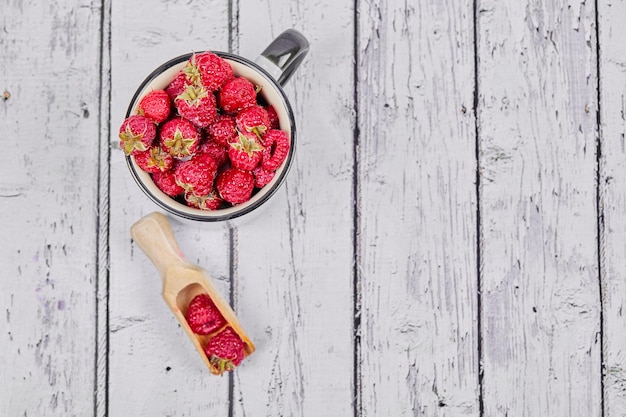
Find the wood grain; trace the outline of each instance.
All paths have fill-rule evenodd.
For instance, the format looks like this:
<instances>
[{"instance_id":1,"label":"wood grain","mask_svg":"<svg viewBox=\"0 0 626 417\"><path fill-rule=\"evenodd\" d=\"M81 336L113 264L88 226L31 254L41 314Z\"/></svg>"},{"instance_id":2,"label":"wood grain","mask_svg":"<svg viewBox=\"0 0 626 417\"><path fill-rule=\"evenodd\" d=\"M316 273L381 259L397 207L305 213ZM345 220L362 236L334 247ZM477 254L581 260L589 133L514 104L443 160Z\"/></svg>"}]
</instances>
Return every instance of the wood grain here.
<instances>
[{"instance_id":1,"label":"wood grain","mask_svg":"<svg viewBox=\"0 0 626 417\"><path fill-rule=\"evenodd\" d=\"M358 68L360 142L357 147L359 171L359 265L361 294L361 379L363 416L479 416L477 297L475 124L472 111L474 84L473 23L471 3L450 0L441 2L399 3L360 1Z\"/></svg>"},{"instance_id":2,"label":"wood grain","mask_svg":"<svg viewBox=\"0 0 626 417\"><path fill-rule=\"evenodd\" d=\"M223 50L228 49L228 1L218 0L191 4L181 1L164 2L152 0L140 3L114 1L112 5L111 28L111 135L110 278L109 311L110 317L109 416L144 415L174 416L213 415L226 415L228 408L228 378L219 378L210 374L185 334L161 297L161 283L157 271L145 255L131 242L130 227L138 218L158 209L138 188L127 169L116 135L134 91L148 74L165 61L188 52L210 49ZM189 261L206 269L219 282L222 293L227 299L230 290L229 277L229 247L228 232L219 226L170 218L174 232Z\"/></svg>"},{"instance_id":3,"label":"wood grain","mask_svg":"<svg viewBox=\"0 0 626 417\"><path fill-rule=\"evenodd\" d=\"M600 345L600 310L596 240L596 92L597 78L593 3L576 1L528 2L483 0L479 2L478 16L479 102L481 250L483 366L484 415L537 416L601 416Z\"/></svg>"},{"instance_id":4,"label":"wood grain","mask_svg":"<svg viewBox=\"0 0 626 417\"><path fill-rule=\"evenodd\" d=\"M353 10L351 2L318 1L311 3L272 0L247 2L239 10L238 49L243 56L255 58L273 38L290 27L300 31L311 41L310 53L285 90L295 112L298 133L295 160L285 184L260 215L236 229L235 288L237 313L258 349L235 375L233 405L235 416L257 415L261 409L265 415L304 416L349 416L353 413L351 383L353 372L352 317L352 276L353 262L352 237L352 138L355 119L352 106L353 88Z\"/></svg>"},{"instance_id":5,"label":"wood grain","mask_svg":"<svg viewBox=\"0 0 626 417\"><path fill-rule=\"evenodd\" d=\"M626 1L599 1L598 5L600 56L600 95L601 147L600 194L601 234L600 238L601 272L603 287L603 299L604 381L604 417L623 416L626 412L626 323L624 319L624 308L626 304L626 270L624 264L626 257L626 170L626 152L624 144L626 133L626 42L626 33L622 22L626 12Z\"/></svg>"},{"instance_id":6,"label":"wood grain","mask_svg":"<svg viewBox=\"0 0 626 417\"><path fill-rule=\"evenodd\" d=\"M95 304L97 195L95 186L98 175L98 135L99 39L100 11L87 0L48 4L34 1L2 2L0 21L0 102L0 178L0 259L4 272L0 283L0 387L0 416L83 416L92 414L94 408Z\"/></svg>"}]
</instances>

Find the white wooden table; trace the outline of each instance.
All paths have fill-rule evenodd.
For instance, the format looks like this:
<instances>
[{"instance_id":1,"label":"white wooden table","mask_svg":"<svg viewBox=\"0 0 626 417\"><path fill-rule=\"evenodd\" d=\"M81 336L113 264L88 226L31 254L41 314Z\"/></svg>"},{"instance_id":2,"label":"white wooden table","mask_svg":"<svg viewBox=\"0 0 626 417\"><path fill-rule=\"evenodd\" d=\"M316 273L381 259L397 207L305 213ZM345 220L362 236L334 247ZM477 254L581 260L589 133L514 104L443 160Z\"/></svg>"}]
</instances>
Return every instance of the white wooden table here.
<instances>
[{"instance_id":1,"label":"white wooden table","mask_svg":"<svg viewBox=\"0 0 626 417\"><path fill-rule=\"evenodd\" d=\"M623 309L626 297L626 0L493 0L367 1L174 1L0 0L0 265L0 416L476 416L626 416L626 326ZM129 227L142 216L158 209L133 182L115 138L134 90L153 69L173 56L204 49L231 51L253 59L273 37L292 26L310 39L310 54L286 89L295 110L299 133L297 155L287 181L262 216L235 228L172 219L175 232L188 258L211 272L256 344L258 351L230 376L211 376L162 300L157 272L130 238Z\"/></svg>"}]
</instances>

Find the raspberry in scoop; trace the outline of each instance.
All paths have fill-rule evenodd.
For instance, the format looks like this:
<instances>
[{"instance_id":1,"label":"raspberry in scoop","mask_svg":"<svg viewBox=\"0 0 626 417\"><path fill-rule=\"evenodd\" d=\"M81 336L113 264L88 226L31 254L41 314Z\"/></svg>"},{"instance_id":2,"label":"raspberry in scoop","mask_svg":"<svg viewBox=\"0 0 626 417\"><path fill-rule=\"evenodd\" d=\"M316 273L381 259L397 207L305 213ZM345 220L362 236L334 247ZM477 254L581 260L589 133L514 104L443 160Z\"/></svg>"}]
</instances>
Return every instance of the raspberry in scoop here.
<instances>
[{"instance_id":1,"label":"raspberry in scoop","mask_svg":"<svg viewBox=\"0 0 626 417\"><path fill-rule=\"evenodd\" d=\"M199 294L193 298L188 307L186 319L190 327L195 334L206 335L216 331L225 325L226 321L210 297L206 294Z\"/></svg>"}]
</instances>

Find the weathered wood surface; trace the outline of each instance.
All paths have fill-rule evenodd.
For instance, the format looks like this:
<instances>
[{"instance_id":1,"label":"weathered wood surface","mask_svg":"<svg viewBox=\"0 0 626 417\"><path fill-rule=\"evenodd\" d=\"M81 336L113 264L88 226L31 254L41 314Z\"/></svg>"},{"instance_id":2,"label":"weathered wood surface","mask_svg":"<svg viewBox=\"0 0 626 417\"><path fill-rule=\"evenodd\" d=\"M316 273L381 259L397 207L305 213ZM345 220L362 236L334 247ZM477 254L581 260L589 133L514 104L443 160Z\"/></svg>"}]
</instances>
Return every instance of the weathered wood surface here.
<instances>
[{"instance_id":1,"label":"weathered wood surface","mask_svg":"<svg viewBox=\"0 0 626 417\"><path fill-rule=\"evenodd\" d=\"M0 92L0 144L3 150L0 154L0 262L3 272L0 284L0 416L84 416L92 414L94 409L95 305L97 214L99 91L99 35L100 9L84 1L50 5L35 1L2 2L0 6Z\"/></svg>"},{"instance_id":2,"label":"weathered wood surface","mask_svg":"<svg viewBox=\"0 0 626 417\"><path fill-rule=\"evenodd\" d=\"M474 86L473 21L471 3L454 1L407 4L361 1L358 46L358 107L360 134L357 148L359 192L358 208L359 222L358 285L361 296L360 385L362 391L361 412L363 416L427 415L432 416L479 416L477 296L475 124L472 108Z\"/></svg>"},{"instance_id":3,"label":"weathered wood surface","mask_svg":"<svg viewBox=\"0 0 626 417\"><path fill-rule=\"evenodd\" d=\"M626 305L626 161L625 139L626 131L626 31L622 22L626 12L626 1L598 1L600 56L599 66L600 84L600 128L601 160L599 186L600 194L599 207L602 220L600 224L600 259L603 295L603 337L604 359L603 370L605 374L604 416L617 416L626 414L626 324L624 309Z\"/></svg>"},{"instance_id":4,"label":"weathered wood surface","mask_svg":"<svg viewBox=\"0 0 626 417\"><path fill-rule=\"evenodd\" d=\"M596 180L596 124L597 92L594 5L588 2L520 2L480 1L478 13L478 105L480 189L481 319L484 415L537 416L601 416L601 359L600 308L597 253Z\"/></svg>"},{"instance_id":5,"label":"weathered wood surface","mask_svg":"<svg viewBox=\"0 0 626 417\"><path fill-rule=\"evenodd\" d=\"M484 0L474 2L270 1L142 2L76 0L50 6L28 1L0 0L0 95L0 145L0 263L6 272L0 283L0 416L255 415L332 416L626 416L624 295L626 274L625 117L625 0L527 2ZM296 113L299 138L296 161L285 185L258 217L230 228L172 219L174 231L186 256L214 275L258 349L231 377L211 377L162 299L158 272L130 239L130 225L158 208L143 195L129 175L116 136L132 94L144 77L165 60L198 49L230 50L253 59L274 36L293 26L311 40L311 54L286 89Z\"/></svg>"}]
</instances>

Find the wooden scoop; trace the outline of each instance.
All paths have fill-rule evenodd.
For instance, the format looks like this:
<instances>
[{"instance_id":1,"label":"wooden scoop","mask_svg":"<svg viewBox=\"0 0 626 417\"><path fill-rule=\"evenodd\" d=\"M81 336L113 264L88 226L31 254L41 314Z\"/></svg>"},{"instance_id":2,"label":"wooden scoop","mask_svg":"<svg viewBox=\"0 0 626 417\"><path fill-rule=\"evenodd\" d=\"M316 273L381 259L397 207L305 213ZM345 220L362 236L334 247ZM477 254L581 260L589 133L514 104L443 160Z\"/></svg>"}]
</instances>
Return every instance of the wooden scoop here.
<instances>
[{"instance_id":1,"label":"wooden scoop","mask_svg":"<svg viewBox=\"0 0 626 417\"><path fill-rule=\"evenodd\" d=\"M156 212L142 218L131 227L131 235L134 240L156 266L162 277L163 285L162 295L164 299L200 354L205 364L213 374L221 374L220 370L209 361L204 351L205 346L212 335L200 335L193 333L185 318L189 304L194 297L203 293L210 297L225 319L227 323L234 330L245 344L245 358L255 351L255 347L241 326L231 307L222 297L206 271L186 261L176 241L170 225L165 216Z\"/></svg>"}]
</instances>

